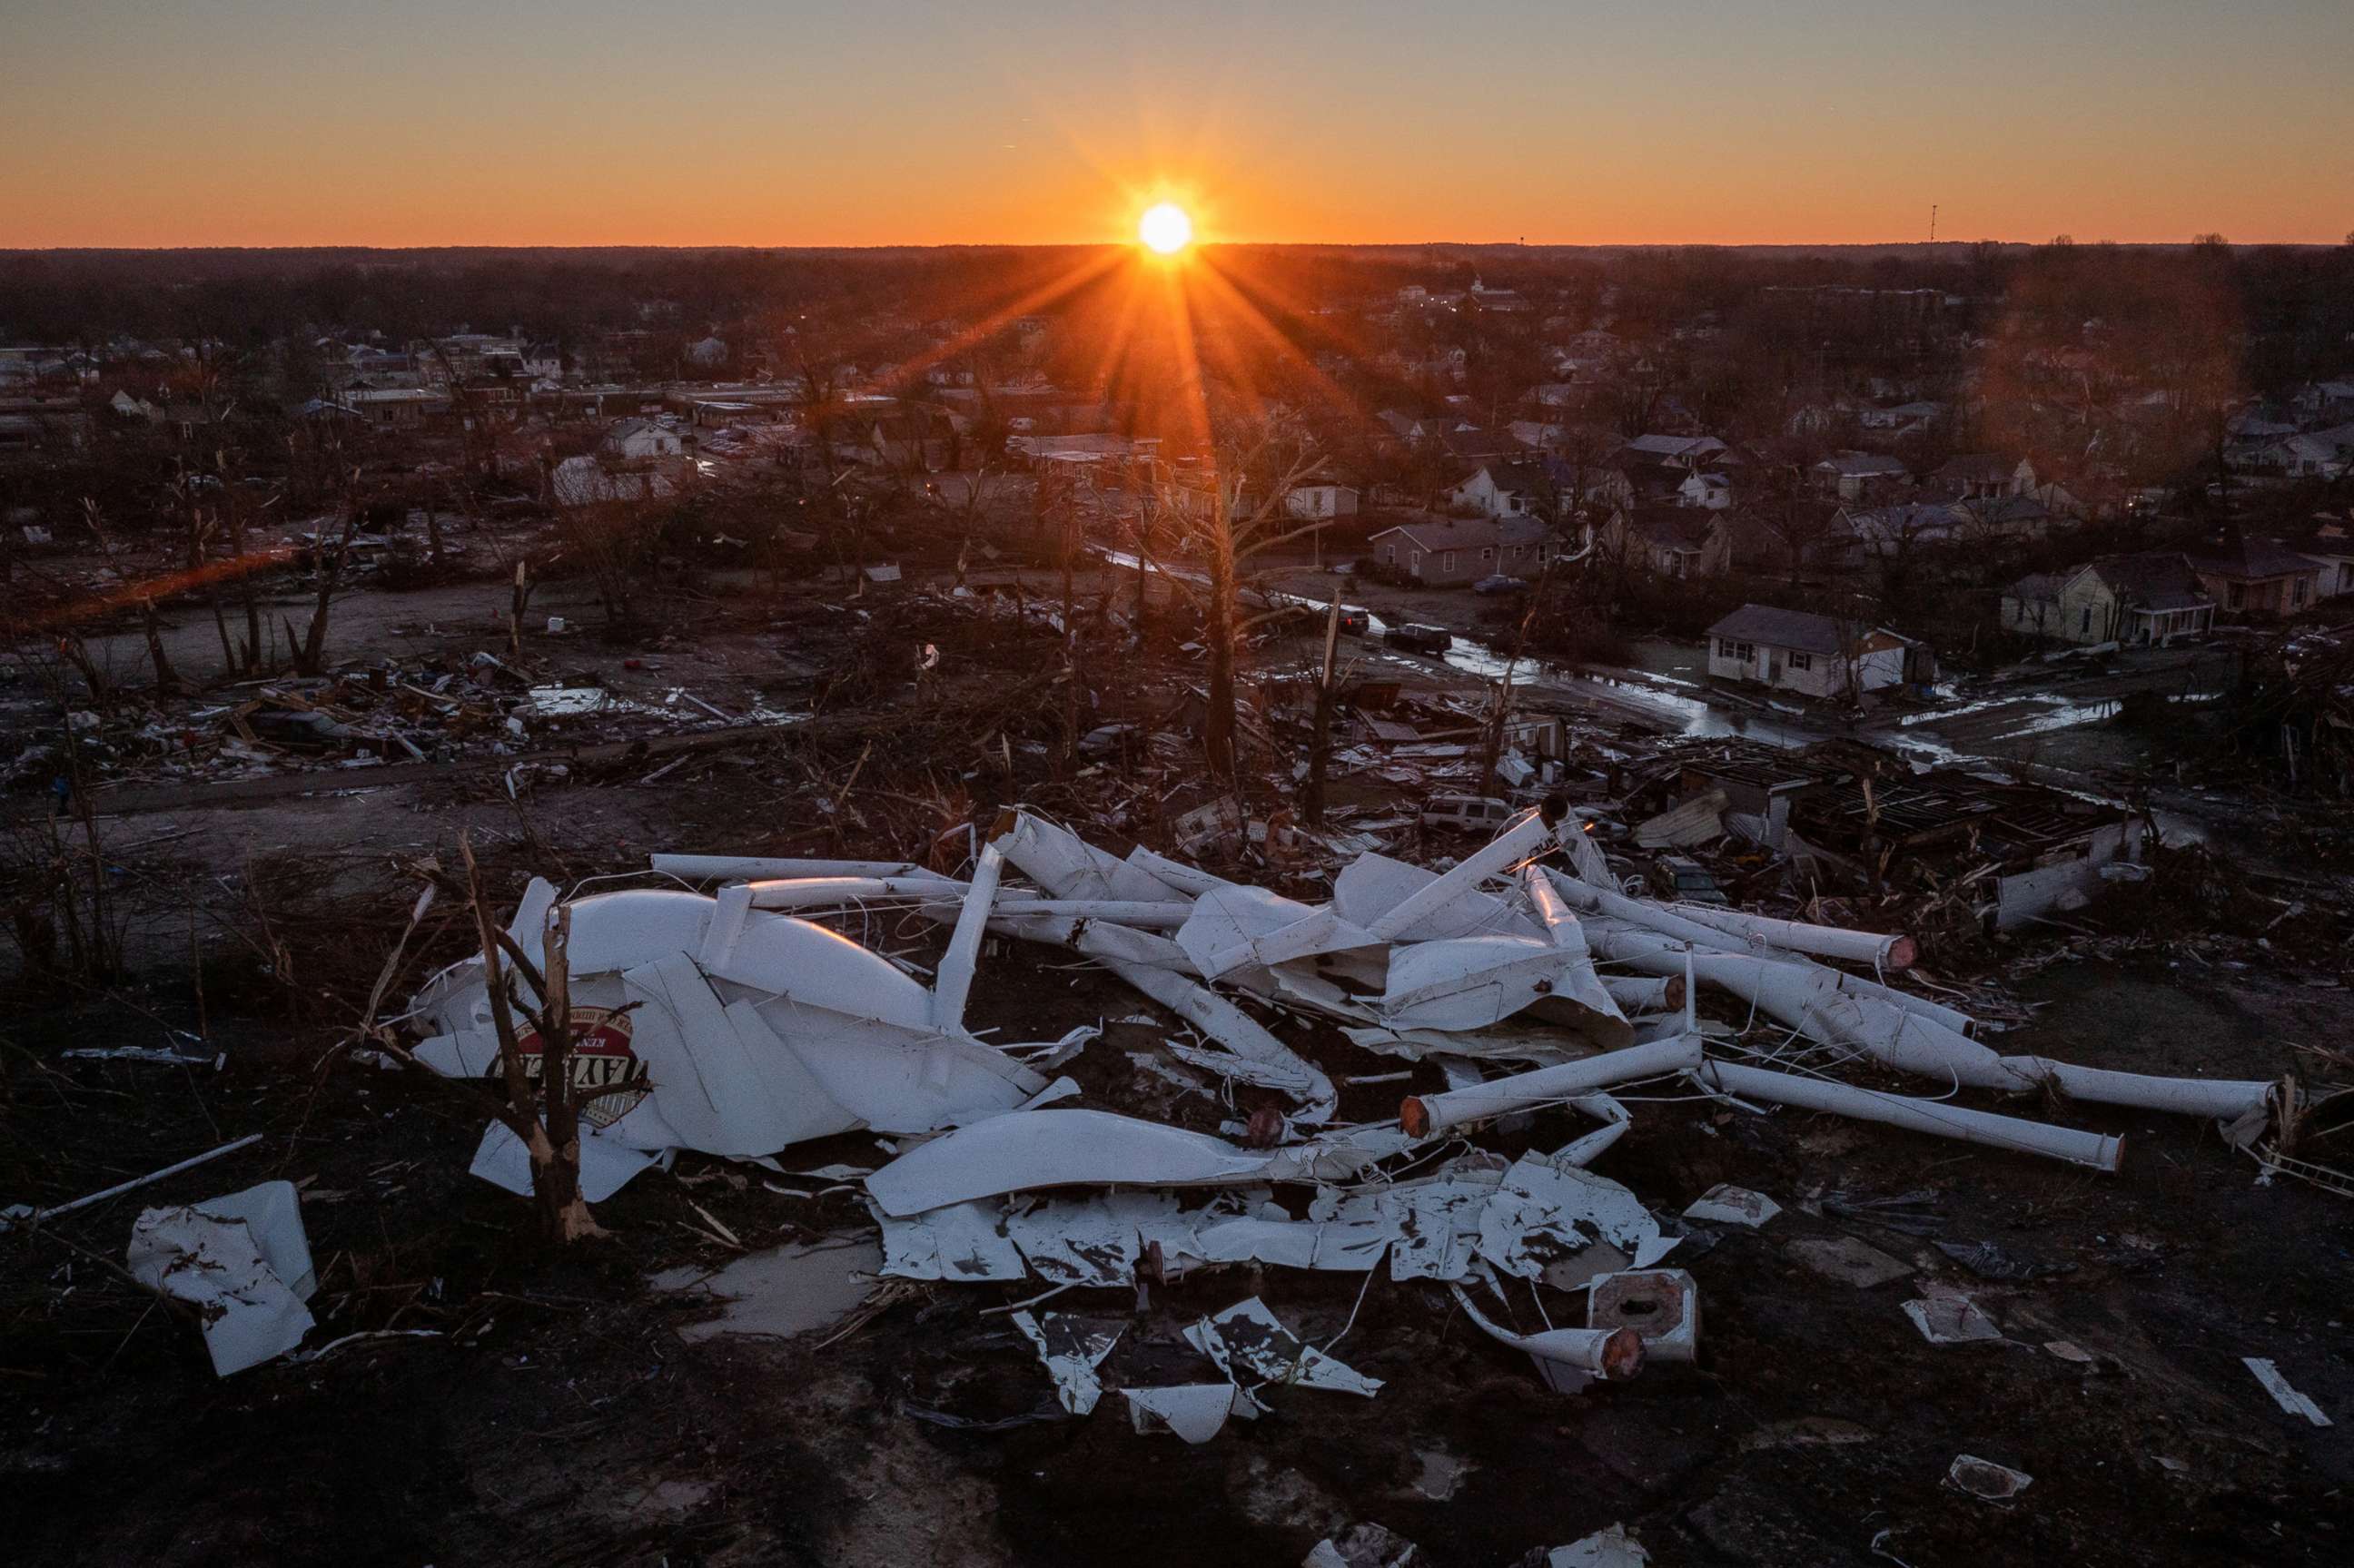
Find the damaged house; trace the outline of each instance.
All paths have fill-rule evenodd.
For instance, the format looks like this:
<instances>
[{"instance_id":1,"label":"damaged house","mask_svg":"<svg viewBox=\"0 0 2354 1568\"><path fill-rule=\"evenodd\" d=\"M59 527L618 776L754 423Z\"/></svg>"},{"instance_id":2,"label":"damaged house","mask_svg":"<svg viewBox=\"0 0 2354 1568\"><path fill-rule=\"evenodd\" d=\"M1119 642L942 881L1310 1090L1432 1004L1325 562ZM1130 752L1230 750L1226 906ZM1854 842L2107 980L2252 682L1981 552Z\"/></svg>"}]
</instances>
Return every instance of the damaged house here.
<instances>
[{"instance_id":1,"label":"damaged house","mask_svg":"<svg viewBox=\"0 0 2354 1568\"><path fill-rule=\"evenodd\" d=\"M1982 926L2008 931L2051 915L2082 908L2092 899L2114 863L2140 861L2144 824L2123 807L2031 785L2008 783L1976 772L1957 769L1863 782L1851 775L1797 793L1787 819L1810 848L1861 869L1876 855L1892 866L1907 860L1935 862L1941 878L1967 885L1972 913Z\"/></svg>"}]
</instances>

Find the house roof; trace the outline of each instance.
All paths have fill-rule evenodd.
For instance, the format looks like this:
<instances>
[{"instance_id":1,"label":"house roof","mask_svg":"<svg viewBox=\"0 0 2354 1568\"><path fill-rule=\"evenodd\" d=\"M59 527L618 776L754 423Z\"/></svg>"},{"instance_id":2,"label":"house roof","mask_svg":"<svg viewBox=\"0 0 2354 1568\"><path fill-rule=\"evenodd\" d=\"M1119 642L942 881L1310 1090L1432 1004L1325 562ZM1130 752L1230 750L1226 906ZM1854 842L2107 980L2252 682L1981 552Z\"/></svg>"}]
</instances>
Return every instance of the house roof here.
<instances>
[{"instance_id":1,"label":"house roof","mask_svg":"<svg viewBox=\"0 0 2354 1568\"><path fill-rule=\"evenodd\" d=\"M2094 572L2117 596L2143 603L2188 595L2204 603L2204 596L2198 594L2196 579L2186 558L2178 552L2145 552L2102 558L2087 564L2082 570Z\"/></svg>"},{"instance_id":2,"label":"house roof","mask_svg":"<svg viewBox=\"0 0 2354 1568\"><path fill-rule=\"evenodd\" d=\"M2221 546L2190 554L2190 566L2201 573L2249 581L2311 573L2317 568L2315 562L2270 540L2242 540L2237 546Z\"/></svg>"},{"instance_id":3,"label":"house roof","mask_svg":"<svg viewBox=\"0 0 2354 1568\"><path fill-rule=\"evenodd\" d=\"M1528 449L1507 430L1491 430L1477 429L1463 429L1446 431L1443 438L1445 444L1461 457L1476 461L1487 459L1526 452Z\"/></svg>"},{"instance_id":4,"label":"house roof","mask_svg":"<svg viewBox=\"0 0 2354 1568\"><path fill-rule=\"evenodd\" d=\"M1505 519L1501 520L1432 518L1397 524L1371 535L1369 542L1394 534L1403 535L1423 552L1486 548L1540 542L1547 533L1543 524L1528 519Z\"/></svg>"},{"instance_id":5,"label":"house roof","mask_svg":"<svg viewBox=\"0 0 2354 1568\"><path fill-rule=\"evenodd\" d=\"M2038 499L2030 495L2003 495L1967 501L1960 503L1960 509L1980 524L2010 524L2045 520L2050 516L2049 509Z\"/></svg>"},{"instance_id":6,"label":"house roof","mask_svg":"<svg viewBox=\"0 0 2354 1568\"><path fill-rule=\"evenodd\" d=\"M2012 478L2018 468L2018 461L1989 453L1957 455L1939 467L1931 476L1934 482L2006 482Z\"/></svg>"},{"instance_id":7,"label":"house roof","mask_svg":"<svg viewBox=\"0 0 2354 1568\"><path fill-rule=\"evenodd\" d=\"M1829 469L1847 477L1869 477L1880 475L1903 475L1909 471L1901 460L1882 454L1850 452L1827 458L1814 465L1818 470Z\"/></svg>"},{"instance_id":8,"label":"house roof","mask_svg":"<svg viewBox=\"0 0 2354 1568\"><path fill-rule=\"evenodd\" d=\"M2031 603L2057 601L2064 579L2055 574L2035 573L2021 577L2012 584L2007 591L2009 597L2020 601Z\"/></svg>"},{"instance_id":9,"label":"house roof","mask_svg":"<svg viewBox=\"0 0 2354 1568\"><path fill-rule=\"evenodd\" d=\"M1638 506L1627 513L1628 529L1656 546L1677 551L1699 551L1705 548L1718 518L1712 509L1682 506Z\"/></svg>"},{"instance_id":10,"label":"house roof","mask_svg":"<svg viewBox=\"0 0 2354 1568\"><path fill-rule=\"evenodd\" d=\"M1837 656L1843 652L1840 623L1824 615L1748 603L1709 627L1709 637L1750 642L1804 652Z\"/></svg>"}]
</instances>

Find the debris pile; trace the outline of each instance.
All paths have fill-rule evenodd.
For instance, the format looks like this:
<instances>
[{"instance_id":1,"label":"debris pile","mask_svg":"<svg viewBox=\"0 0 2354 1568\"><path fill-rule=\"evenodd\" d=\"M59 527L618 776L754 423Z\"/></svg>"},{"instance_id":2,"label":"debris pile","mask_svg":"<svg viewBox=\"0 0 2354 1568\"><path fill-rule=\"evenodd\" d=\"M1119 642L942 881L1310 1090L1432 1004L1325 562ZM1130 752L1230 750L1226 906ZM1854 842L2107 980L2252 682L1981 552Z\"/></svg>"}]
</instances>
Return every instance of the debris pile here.
<instances>
[{"instance_id":1,"label":"debris pile","mask_svg":"<svg viewBox=\"0 0 2354 1568\"><path fill-rule=\"evenodd\" d=\"M567 924L573 1073L585 1099L582 1188L593 1202L684 1150L761 1164L794 1144L854 1130L881 1135L894 1158L861 1178L889 1278L1138 1290L1236 1264L1422 1281L1564 1393L1698 1356L1703 1307L1692 1275L1663 1265L1705 1224L1766 1225L1778 1210L1767 1195L1723 1185L1671 1219L1594 1167L1634 1124L1642 1084L1662 1095L1828 1112L2112 1171L2123 1138L1956 1102L1962 1091L2121 1106L2218 1120L2253 1139L2296 1103L2293 1084L2158 1077L1995 1050L1970 1014L1891 984L1911 955L1905 938L1662 902L1622 892L1581 818L1556 801L1525 812L1444 873L1363 852L1339 871L1329 901L1310 906L1139 847L1119 857L1026 810L999 819L961 876L900 863L658 854L652 869L667 883L571 897L535 881L509 924L498 976L474 957L434 976L407 1011L415 1060L452 1076L502 1072L488 987L529 985L560 903ZM1109 1374L1138 1429L1204 1442L1285 1387L1375 1398L1380 1387L1252 1295L1188 1327L1193 1381L1123 1370L1119 1326L1050 1311L1017 1319L1067 1413L1093 1409ZM1076 1065L1100 1029L1031 1043L992 1043L966 1018L976 971L1010 942L1080 956L1144 995L1165 1021L1164 1074L1208 1073L1225 1085L1211 1128L1085 1105ZM930 975L817 923L840 913L905 916L949 933ZM1984 1337L1987 1320L1967 1296L1932 1291L1905 1308L1933 1344ZM493 1123L473 1171L511 1191L531 1190L520 1143ZM1387 1056L1405 1070L1349 1074L1340 1064ZM1921 1080L1918 1095L1882 1086L1888 1074Z\"/></svg>"}]
</instances>

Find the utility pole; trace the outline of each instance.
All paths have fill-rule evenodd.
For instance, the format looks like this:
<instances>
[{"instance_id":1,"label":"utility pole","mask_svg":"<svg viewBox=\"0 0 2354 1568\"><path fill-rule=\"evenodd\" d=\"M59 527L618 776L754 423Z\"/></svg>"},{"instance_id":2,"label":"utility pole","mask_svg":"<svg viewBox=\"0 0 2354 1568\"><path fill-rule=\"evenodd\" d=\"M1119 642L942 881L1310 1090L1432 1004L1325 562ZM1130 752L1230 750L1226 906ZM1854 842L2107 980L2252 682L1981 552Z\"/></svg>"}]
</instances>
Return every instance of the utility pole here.
<instances>
[{"instance_id":1,"label":"utility pole","mask_svg":"<svg viewBox=\"0 0 2354 1568\"><path fill-rule=\"evenodd\" d=\"M1932 244L1935 243L1937 207L1937 204L1933 203L1930 225L1929 239Z\"/></svg>"},{"instance_id":2,"label":"utility pole","mask_svg":"<svg viewBox=\"0 0 2354 1568\"><path fill-rule=\"evenodd\" d=\"M1309 773L1300 801L1308 825L1318 828L1323 821L1324 795L1332 722L1336 702L1334 681L1337 643L1341 606L1339 584L1332 588L1319 680L1316 691Z\"/></svg>"}]
</instances>

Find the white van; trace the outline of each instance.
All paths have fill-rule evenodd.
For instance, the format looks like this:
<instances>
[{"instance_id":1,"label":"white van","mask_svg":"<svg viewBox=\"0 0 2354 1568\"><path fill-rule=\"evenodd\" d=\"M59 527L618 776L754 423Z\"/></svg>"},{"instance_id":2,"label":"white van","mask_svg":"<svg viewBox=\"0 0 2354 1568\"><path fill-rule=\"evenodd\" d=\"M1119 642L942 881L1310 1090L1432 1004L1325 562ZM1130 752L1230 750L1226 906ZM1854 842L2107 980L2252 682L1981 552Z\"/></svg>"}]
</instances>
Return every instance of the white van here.
<instances>
[{"instance_id":1,"label":"white van","mask_svg":"<svg viewBox=\"0 0 2354 1568\"><path fill-rule=\"evenodd\" d=\"M1451 795L1432 796L1426 803L1419 817L1425 829L1442 830L1491 836L1520 813L1521 809L1496 798Z\"/></svg>"}]
</instances>

